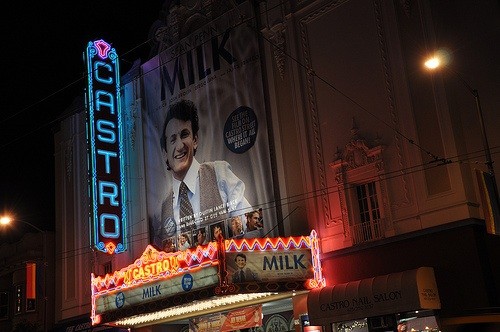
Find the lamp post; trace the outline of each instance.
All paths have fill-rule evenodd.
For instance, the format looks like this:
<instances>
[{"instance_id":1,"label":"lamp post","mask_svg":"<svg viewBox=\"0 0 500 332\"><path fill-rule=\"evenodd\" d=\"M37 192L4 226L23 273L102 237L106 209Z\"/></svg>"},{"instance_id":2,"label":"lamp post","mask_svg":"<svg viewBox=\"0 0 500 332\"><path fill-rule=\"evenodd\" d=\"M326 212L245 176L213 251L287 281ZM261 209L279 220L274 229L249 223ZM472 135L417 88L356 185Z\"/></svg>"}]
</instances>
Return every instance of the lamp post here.
<instances>
[{"instance_id":1,"label":"lamp post","mask_svg":"<svg viewBox=\"0 0 500 332\"><path fill-rule=\"evenodd\" d=\"M47 288L47 265L46 242L46 232L35 225L27 221L18 219L16 220L31 227L37 231L42 234L42 249L43 271L44 284L43 287L43 293L42 295L44 303L43 304L43 328L44 332L48 331L47 330L47 296L46 292ZM13 220L12 216L6 215L0 217L0 225L6 225L10 224Z\"/></svg>"},{"instance_id":2,"label":"lamp post","mask_svg":"<svg viewBox=\"0 0 500 332\"><path fill-rule=\"evenodd\" d=\"M480 127L482 142L485 153L486 163L487 169L492 181L493 191L495 199L494 203L496 206L497 210L500 209L498 190L489 144L484 122L483 114L480 101L479 93L477 89L472 88L470 84L457 72L446 67L446 56L438 54L427 59L424 64L427 69L432 71L443 67L448 68L450 72L456 76L459 80L473 96L475 101L476 109ZM500 221L496 221L495 224L499 222Z\"/></svg>"}]
</instances>

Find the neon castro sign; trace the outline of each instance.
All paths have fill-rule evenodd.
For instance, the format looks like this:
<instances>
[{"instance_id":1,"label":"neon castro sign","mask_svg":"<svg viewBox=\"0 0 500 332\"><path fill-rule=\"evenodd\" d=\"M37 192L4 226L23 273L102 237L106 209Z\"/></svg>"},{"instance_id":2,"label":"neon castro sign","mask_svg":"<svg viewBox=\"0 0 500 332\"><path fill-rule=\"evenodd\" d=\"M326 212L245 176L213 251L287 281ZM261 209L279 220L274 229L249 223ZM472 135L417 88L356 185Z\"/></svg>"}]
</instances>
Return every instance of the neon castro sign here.
<instances>
[{"instance_id":1,"label":"neon castro sign","mask_svg":"<svg viewBox=\"0 0 500 332\"><path fill-rule=\"evenodd\" d=\"M89 184L89 192L91 204L90 220L91 224L93 246L100 251L111 254L126 251L126 213L124 183L123 129L123 125L120 102L120 83L118 57L114 49L103 39L87 43L86 58L88 78L87 103L87 126L88 164L90 177Z\"/></svg>"}]
</instances>

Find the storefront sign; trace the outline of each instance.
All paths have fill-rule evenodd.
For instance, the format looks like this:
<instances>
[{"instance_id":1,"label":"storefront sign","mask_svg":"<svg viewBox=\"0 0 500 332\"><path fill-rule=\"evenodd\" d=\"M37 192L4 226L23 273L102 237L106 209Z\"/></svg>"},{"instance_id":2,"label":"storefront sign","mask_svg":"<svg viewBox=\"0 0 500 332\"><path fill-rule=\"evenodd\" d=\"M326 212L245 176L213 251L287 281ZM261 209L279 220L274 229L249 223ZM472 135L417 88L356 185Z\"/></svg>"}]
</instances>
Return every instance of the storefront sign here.
<instances>
[{"instance_id":1,"label":"storefront sign","mask_svg":"<svg viewBox=\"0 0 500 332\"><path fill-rule=\"evenodd\" d=\"M308 294L308 304L310 321L312 325L328 325L334 322L343 321L408 311L427 309L440 309L440 302L433 269L429 267L422 267L417 269L345 283L314 290Z\"/></svg>"}]
</instances>

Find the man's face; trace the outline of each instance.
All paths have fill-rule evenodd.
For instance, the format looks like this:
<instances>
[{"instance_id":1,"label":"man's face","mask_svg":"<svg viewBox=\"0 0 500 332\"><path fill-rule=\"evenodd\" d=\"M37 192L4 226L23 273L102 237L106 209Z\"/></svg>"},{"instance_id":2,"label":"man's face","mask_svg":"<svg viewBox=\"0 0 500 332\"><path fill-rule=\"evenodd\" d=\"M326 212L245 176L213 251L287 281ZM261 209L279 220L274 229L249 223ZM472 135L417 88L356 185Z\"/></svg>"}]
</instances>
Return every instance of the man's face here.
<instances>
[{"instance_id":1,"label":"man's face","mask_svg":"<svg viewBox=\"0 0 500 332\"><path fill-rule=\"evenodd\" d=\"M174 176L177 180L182 181L184 178L194 158L194 153L197 148L198 141L197 140L197 135L193 135L191 121L184 121L174 118L169 121L164 131L166 146L166 158Z\"/></svg>"},{"instance_id":2,"label":"man's face","mask_svg":"<svg viewBox=\"0 0 500 332\"><path fill-rule=\"evenodd\" d=\"M198 231L197 236L198 241L200 244L204 242L205 240L205 234L202 233L202 231Z\"/></svg>"},{"instance_id":3,"label":"man's face","mask_svg":"<svg viewBox=\"0 0 500 332\"><path fill-rule=\"evenodd\" d=\"M259 221L259 214L256 212L254 212L248 219L248 226L250 230L255 230Z\"/></svg>"},{"instance_id":4,"label":"man's face","mask_svg":"<svg viewBox=\"0 0 500 332\"><path fill-rule=\"evenodd\" d=\"M241 269L245 267L246 263L246 262L245 258L239 256L237 257L236 258L236 263L237 267Z\"/></svg>"},{"instance_id":5,"label":"man's face","mask_svg":"<svg viewBox=\"0 0 500 332\"><path fill-rule=\"evenodd\" d=\"M237 217L236 217L231 220L231 224L233 233L237 234L241 233L242 229L242 227L241 220Z\"/></svg>"},{"instance_id":6,"label":"man's face","mask_svg":"<svg viewBox=\"0 0 500 332\"><path fill-rule=\"evenodd\" d=\"M213 235L215 240L218 240L221 235L222 237L222 230L219 226L215 226L213 231Z\"/></svg>"}]
</instances>

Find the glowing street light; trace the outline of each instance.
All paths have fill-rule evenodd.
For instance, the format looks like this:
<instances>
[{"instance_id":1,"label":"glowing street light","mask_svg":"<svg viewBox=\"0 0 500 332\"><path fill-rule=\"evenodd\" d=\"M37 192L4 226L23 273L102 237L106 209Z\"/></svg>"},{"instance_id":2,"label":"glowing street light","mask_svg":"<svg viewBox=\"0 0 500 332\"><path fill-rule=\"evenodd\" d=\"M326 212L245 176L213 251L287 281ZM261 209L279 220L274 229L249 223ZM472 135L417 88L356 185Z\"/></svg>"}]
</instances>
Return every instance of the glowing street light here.
<instances>
[{"instance_id":1,"label":"glowing street light","mask_svg":"<svg viewBox=\"0 0 500 332\"><path fill-rule=\"evenodd\" d=\"M457 77L460 81L474 97L475 101L477 114L480 126L483 146L485 153L486 161L485 163L492 181L493 189L493 193L495 197L495 203L497 210L500 209L500 206L497 186L491 153L485 128L482 110L478 90L471 87L465 79L457 72L452 70L447 66L450 61L450 57L449 53L443 50L439 50L424 62L424 66L431 71L436 70L442 67L446 69ZM496 224L499 221L495 221Z\"/></svg>"},{"instance_id":2,"label":"glowing street light","mask_svg":"<svg viewBox=\"0 0 500 332\"><path fill-rule=\"evenodd\" d=\"M495 176L488 139L486 133L481 105L478 90L473 88L456 72L452 71L459 79L474 97L475 99L477 112L482 136L482 140L485 153L486 157L486 163L489 173L495 181ZM424 66L430 70L435 70L446 65L447 63L445 56L446 53L438 53L425 61Z\"/></svg>"},{"instance_id":3,"label":"glowing street light","mask_svg":"<svg viewBox=\"0 0 500 332\"><path fill-rule=\"evenodd\" d=\"M5 216L1 216L0 219L0 224L3 225L8 225L12 220L13 219L9 216L7 215Z\"/></svg>"},{"instance_id":4,"label":"glowing street light","mask_svg":"<svg viewBox=\"0 0 500 332\"><path fill-rule=\"evenodd\" d=\"M425 61L424 65L429 69L435 69L440 66L441 63L439 58L437 57L433 57Z\"/></svg>"},{"instance_id":5,"label":"glowing street light","mask_svg":"<svg viewBox=\"0 0 500 332\"><path fill-rule=\"evenodd\" d=\"M13 219L14 218L9 215L5 215L0 217L0 224L2 225L6 225L10 224L13 220ZM16 220L22 223L26 224L30 226L36 230L41 233L46 233L43 230L31 223L26 221L20 220Z\"/></svg>"}]
</instances>

